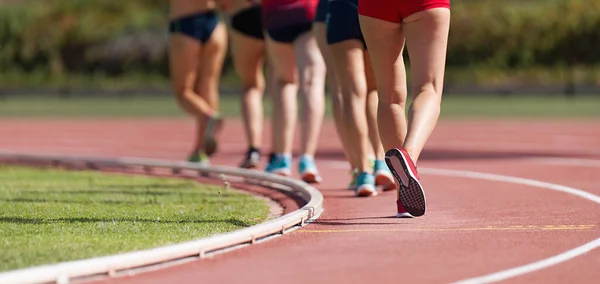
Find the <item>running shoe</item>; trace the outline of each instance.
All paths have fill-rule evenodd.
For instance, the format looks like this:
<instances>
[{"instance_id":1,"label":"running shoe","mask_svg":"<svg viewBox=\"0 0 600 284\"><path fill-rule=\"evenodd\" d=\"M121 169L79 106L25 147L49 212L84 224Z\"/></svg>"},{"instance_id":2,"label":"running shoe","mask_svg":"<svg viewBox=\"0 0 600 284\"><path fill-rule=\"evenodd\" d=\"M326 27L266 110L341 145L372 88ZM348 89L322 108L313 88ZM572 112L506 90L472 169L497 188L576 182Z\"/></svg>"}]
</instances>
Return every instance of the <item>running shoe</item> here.
<instances>
[{"instance_id":1,"label":"running shoe","mask_svg":"<svg viewBox=\"0 0 600 284\"><path fill-rule=\"evenodd\" d=\"M397 179L400 186L398 193L398 203L411 215L417 217L425 214L426 206L426 200L422 185L420 184L417 169L412 159L406 150L394 148L386 152L386 162L393 175Z\"/></svg>"},{"instance_id":2,"label":"running shoe","mask_svg":"<svg viewBox=\"0 0 600 284\"><path fill-rule=\"evenodd\" d=\"M415 216L413 216L409 213L406 211L399 198L397 201L397 213L396 217L399 218L412 218Z\"/></svg>"},{"instance_id":3,"label":"running shoe","mask_svg":"<svg viewBox=\"0 0 600 284\"><path fill-rule=\"evenodd\" d=\"M193 153L188 157L188 160L189 162L198 163L205 165L210 165L210 162L208 157L204 152L200 151Z\"/></svg>"},{"instance_id":4,"label":"running shoe","mask_svg":"<svg viewBox=\"0 0 600 284\"><path fill-rule=\"evenodd\" d=\"M375 177L375 182L376 186L382 186L383 191L387 191L396 189L393 176L391 172L386 164L384 160L374 160L373 172Z\"/></svg>"},{"instance_id":5,"label":"running shoe","mask_svg":"<svg viewBox=\"0 0 600 284\"><path fill-rule=\"evenodd\" d=\"M290 176L291 174L291 165L292 163L291 158L292 157L279 154L275 154L268 164L266 168L265 169L266 172L272 173L284 176Z\"/></svg>"},{"instance_id":6,"label":"running shoe","mask_svg":"<svg viewBox=\"0 0 600 284\"><path fill-rule=\"evenodd\" d=\"M218 145L216 138L217 133L222 129L223 123L223 119L218 115L214 115L209 117L208 117L205 130L203 143L205 152L206 155L211 156L217 151Z\"/></svg>"},{"instance_id":7,"label":"running shoe","mask_svg":"<svg viewBox=\"0 0 600 284\"><path fill-rule=\"evenodd\" d=\"M300 175L302 180L307 183L319 183L322 181L322 177L319 174L315 163L314 158L303 155L300 158L298 165Z\"/></svg>"},{"instance_id":8,"label":"running shoe","mask_svg":"<svg viewBox=\"0 0 600 284\"><path fill-rule=\"evenodd\" d=\"M255 149L249 149L246 154L244 159L240 165L240 168L251 169L257 169L260 163L260 152Z\"/></svg>"},{"instance_id":9,"label":"running shoe","mask_svg":"<svg viewBox=\"0 0 600 284\"><path fill-rule=\"evenodd\" d=\"M357 180L357 187L356 185L355 195L361 197L373 196L377 195L377 193L375 185L375 179L373 175L369 173L365 172L363 172L358 175Z\"/></svg>"}]
</instances>

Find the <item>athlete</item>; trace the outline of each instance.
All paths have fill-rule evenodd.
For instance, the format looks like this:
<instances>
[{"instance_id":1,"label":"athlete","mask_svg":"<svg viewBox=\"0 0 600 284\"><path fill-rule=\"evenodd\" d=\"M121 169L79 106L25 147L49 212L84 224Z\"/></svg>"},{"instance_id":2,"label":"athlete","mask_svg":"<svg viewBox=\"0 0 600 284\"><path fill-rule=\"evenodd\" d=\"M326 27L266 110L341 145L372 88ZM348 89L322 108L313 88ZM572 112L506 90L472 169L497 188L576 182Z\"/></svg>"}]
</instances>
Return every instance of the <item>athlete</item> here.
<instances>
[{"instance_id":1,"label":"athlete","mask_svg":"<svg viewBox=\"0 0 600 284\"><path fill-rule=\"evenodd\" d=\"M259 167L260 157L260 149L262 142L262 134L264 120L262 100L265 89L265 77L263 73L263 67L266 60L266 47L263 33L262 16L262 9L259 0L217 0L224 11L230 15L230 28L229 33L231 41L231 49L233 62L236 70L242 81L243 88L242 107L242 113L248 147L245 157L239 167L253 169ZM272 74L268 74L269 81L268 86L272 90L274 82ZM272 66L268 64L266 73L272 73Z\"/></svg>"},{"instance_id":2,"label":"athlete","mask_svg":"<svg viewBox=\"0 0 600 284\"><path fill-rule=\"evenodd\" d=\"M343 103L342 117L345 122L349 151L357 155L357 170L359 174L356 180L355 192L357 196L372 196L377 194L376 184L385 185L387 189L393 188L394 181L391 173L384 162L384 154L376 124L375 116L376 110L372 107L377 104L377 94L368 52L365 49L365 45L358 18L358 0L336 0L329 2L327 29L327 39L334 61L336 74L340 81ZM378 158L372 166L369 159L372 152Z\"/></svg>"},{"instance_id":3,"label":"athlete","mask_svg":"<svg viewBox=\"0 0 600 284\"><path fill-rule=\"evenodd\" d=\"M172 86L177 102L183 110L196 118L197 130L196 141L188 160L192 162L208 163L208 156L215 152L217 147L215 136L222 126L222 120L218 114L219 104L218 86L227 46L227 35L225 25L219 21L215 8L215 3L210 0L170 0L169 22L169 51L170 73L172 80Z\"/></svg>"},{"instance_id":4,"label":"athlete","mask_svg":"<svg viewBox=\"0 0 600 284\"><path fill-rule=\"evenodd\" d=\"M263 0L263 16L265 28L267 32L267 46L269 57L273 64L276 83L273 98L274 102L273 113L274 157L270 161L265 170L269 172L287 176L291 175L292 147L296 121L296 96L300 94L302 106L301 115L301 123L300 156L298 167L302 180L309 183L319 183L322 179L318 172L314 159L323 119L324 111L324 90L326 71L325 65L314 36L311 31L317 4L317 0Z\"/></svg>"},{"instance_id":5,"label":"athlete","mask_svg":"<svg viewBox=\"0 0 600 284\"><path fill-rule=\"evenodd\" d=\"M327 29L325 24L328 12L328 0L320 0L318 4L312 28L313 33L323 57L326 65L327 75L327 85L329 93L331 97L333 115L335 126L343 148L345 157L349 161L352 172L357 168L356 155L350 151L348 151L349 147L347 145L349 140L346 135L345 130L345 125L342 116L342 103L341 89L339 85L337 75L334 71L334 65L332 55L328 47L326 33ZM354 189L353 184L350 188Z\"/></svg>"},{"instance_id":6,"label":"athlete","mask_svg":"<svg viewBox=\"0 0 600 284\"><path fill-rule=\"evenodd\" d=\"M382 142L386 150L386 162L400 185L398 192L398 216L403 216L402 210L415 217L425 215L426 199L418 174L416 164L422 151L438 120L440 112L450 20L450 0L361 0L359 4L360 24L371 57L379 95L378 123ZM411 71L411 92L413 100L410 106L408 117L404 116L408 90L407 90L406 74L402 54L405 43L408 49Z\"/></svg>"}]
</instances>

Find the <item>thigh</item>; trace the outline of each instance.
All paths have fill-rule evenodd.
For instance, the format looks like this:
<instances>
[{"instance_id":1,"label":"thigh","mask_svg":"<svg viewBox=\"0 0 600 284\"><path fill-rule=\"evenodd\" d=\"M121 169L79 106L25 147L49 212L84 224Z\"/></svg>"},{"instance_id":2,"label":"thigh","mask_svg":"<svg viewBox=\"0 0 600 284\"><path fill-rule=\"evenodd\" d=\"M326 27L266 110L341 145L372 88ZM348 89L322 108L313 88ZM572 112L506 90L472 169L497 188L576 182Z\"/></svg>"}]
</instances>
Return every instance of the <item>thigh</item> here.
<instances>
[{"instance_id":1,"label":"thigh","mask_svg":"<svg viewBox=\"0 0 600 284\"><path fill-rule=\"evenodd\" d=\"M296 63L300 72L306 73L306 71L311 73L313 72L317 75L324 76L325 70L325 65L324 60L314 35L311 31L307 31L299 36L294 42L293 47L294 55L296 59ZM310 68L312 70L307 70Z\"/></svg>"},{"instance_id":2,"label":"thigh","mask_svg":"<svg viewBox=\"0 0 600 284\"><path fill-rule=\"evenodd\" d=\"M226 27L223 23L219 23L216 27L211 36L204 46L201 52L201 61L198 67L199 78L197 86L197 91L201 96L205 96L211 107L216 108L218 104L218 99L216 96L216 92L217 92L224 60L227 49L227 36Z\"/></svg>"},{"instance_id":3,"label":"thigh","mask_svg":"<svg viewBox=\"0 0 600 284\"><path fill-rule=\"evenodd\" d=\"M346 99L348 95L352 94L364 97L366 93L365 71L364 56L364 51L362 42L358 40L346 40L339 43L334 44L330 46L334 59L336 68L335 68L337 75L340 80L340 86L342 89L342 93Z\"/></svg>"},{"instance_id":4,"label":"thigh","mask_svg":"<svg viewBox=\"0 0 600 284\"><path fill-rule=\"evenodd\" d=\"M296 64L293 45L290 43L283 43L275 41L268 36L266 37L268 58L271 63L273 67L274 74L278 81L285 83L297 83Z\"/></svg>"},{"instance_id":5,"label":"thigh","mask_svg":"<svg viewBox=\"0 0 600 284\"><path fill-rule=\"evenodd\" d=\"M400 24L360 15L360 23L370 57L380 99L387 102L398 103L402 103L406 101L406 74L402 55L405 39Z\"/></svg>"},{"instance_id":6,"label":"thigh","mask_svg":"<svg viewBox=\"0 0 600 284\"><path fill-rule=\"evenodd\" d=\"M262 74L262 67L264 62L264 58L266 53L266 49L264 41L243 34L234 30L230 30L231 44L231 50L233 61L235 68L242 80L244 87L257 86L264 89L264 78Z\"/></svg>"},{"instance_id":7,"label":"thigh","mask_svg":"<svg viewBox=\"0 0 600 284\"><path fill-rule=\"evenodd\" d=\"M443 84L450 20L450 10L446 8L436 8L416 13L405 19L403 26L403 30L406 37L406 41L411 64L411 71L413 94L419 93L422 88L433 87L436 92L441 95Z\"/></svg>"},{"instance_id":8,"label":"thigh","mask_svg":"<svg viewBox=\"0 0 600 284\"><path fill-rule=\"evenodd\" d=\"M193 90L197 78L198 56L202 49L199 41L187 36L179 34L172 34L169 39L169 61L170 77L174 91L178 95L182 94L186 89Z\"/></svg>"}]
</instances>

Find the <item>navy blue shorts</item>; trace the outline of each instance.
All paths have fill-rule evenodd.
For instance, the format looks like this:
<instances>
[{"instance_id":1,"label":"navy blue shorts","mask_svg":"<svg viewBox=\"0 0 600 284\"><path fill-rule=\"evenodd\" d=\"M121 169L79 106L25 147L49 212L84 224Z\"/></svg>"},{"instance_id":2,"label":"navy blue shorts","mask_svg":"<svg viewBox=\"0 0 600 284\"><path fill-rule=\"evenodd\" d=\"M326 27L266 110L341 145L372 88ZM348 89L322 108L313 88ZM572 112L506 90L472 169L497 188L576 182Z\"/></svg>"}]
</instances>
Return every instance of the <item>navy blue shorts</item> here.
<instances>
[{"instance_id":1,"label":"navy blue shorts","mask_svg":"<svg viewBox=\"0 0 600 284\"><path fill-rule=\"evenodd\" d=\"M314 20L314 22L323 22L323 24L326 20L326 18L328 11L328 4L329 0L319 0Z\"/></svg>"},{"instance_id":2,"label":"navy blue shorts","mask_svg":"<svg viewBox=\"0 0 600 284\"><path fill-rule=\"evenodd\" d=\"M333 44L348 40L360 40L365 48L367 47L362 34L359 21L358 6L358 0L330 0L328 3L328 15L326 23L327 25L327 40L328 44Z\"/></svg>"},{"instance_id":3,"label":"navy blue shorts","mask_svg":"<svg viewBox=\"0 0 600 284\"><path fill-rule=\"evenodd\" d=\"M193 38L205 44L210 38L219 21L218 17L215 11L209 11L207 12L203 12L187 16L177 19L171 20L169 24L169 29L170 33L177 33L185 35Z\"/></svg>"}]
</instances>

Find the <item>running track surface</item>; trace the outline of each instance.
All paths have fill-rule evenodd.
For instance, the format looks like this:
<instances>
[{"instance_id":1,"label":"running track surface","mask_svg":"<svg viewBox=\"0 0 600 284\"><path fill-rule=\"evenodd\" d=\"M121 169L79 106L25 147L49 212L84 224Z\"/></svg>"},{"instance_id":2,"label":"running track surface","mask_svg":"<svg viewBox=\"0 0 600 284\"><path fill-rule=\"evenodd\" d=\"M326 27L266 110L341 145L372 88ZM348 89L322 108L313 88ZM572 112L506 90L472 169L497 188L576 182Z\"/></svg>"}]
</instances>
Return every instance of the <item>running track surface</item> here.
<instances>
[{"instance_id":1,"label":"running track surface","mask_svg":"<svg viewBox=\"0 0 600 284\"><path fill-rule=\"evenodd\" d=\"M413 219L392 219L395 212L395 192L387 192L373 198L355 198L346 188L349 178L332 122L325 123L317 157L325 182L318 186L325 196L325 212L318 221L296 232L266 243L219 255L211 259L192 262L134 276L102 280L96 283L380 283L445 283L488 274L527 264L556 255L594 240L600 237L600 205L573 195L530 186L461 177L430 175L425 170L421 177L428 197L428 211L424 217ZM551 122L441 121L419 162L419 168L439 168L483 172L538 180L567 186L600 195L600 122L555 121ZM0 148L24 152L87 155L112 157L121 156L173 159L184 159L193 142L193 125L191 120L88 120L79 121L57 120L0 120ZM600 279L600 250L597 249L559 264L510 279L509 283L595 283ZM240 121L227 121L219 153L211 161L216 164L237 165L245 149ZM267 127L264 141L270 141Z\"/></svg>"}]
</instances>

